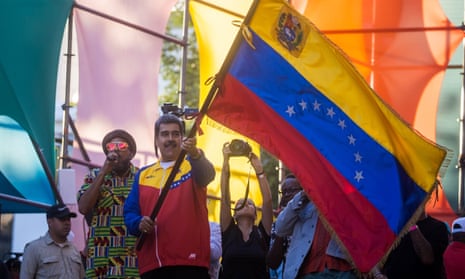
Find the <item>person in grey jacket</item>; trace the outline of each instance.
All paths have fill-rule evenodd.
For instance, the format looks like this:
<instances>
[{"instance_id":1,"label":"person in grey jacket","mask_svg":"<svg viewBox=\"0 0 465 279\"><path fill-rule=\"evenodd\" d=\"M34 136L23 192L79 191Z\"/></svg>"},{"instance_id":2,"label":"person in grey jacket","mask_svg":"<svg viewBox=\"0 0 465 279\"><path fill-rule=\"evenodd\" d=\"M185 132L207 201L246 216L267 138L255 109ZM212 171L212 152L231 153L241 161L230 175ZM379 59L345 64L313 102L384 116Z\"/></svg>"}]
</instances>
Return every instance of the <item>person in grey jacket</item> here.
<instances>
[{"instance_id":1,"label":"person in grey jacket","mask_svg":"<svg viewBox=\"0 0 465 279\"><path fill-rule=\"evenodd\" d=\"M320 219L319 213L315 205L309 199L304 191L299 191L281 212L277 218L275 227L277 235L281 237L291 236L292 240L289 247L284 268L283 279L306 278L341 278L348 279L357 278L356 274L353 267L349 262L349 258L343 249L337 242L335 238L327 231Z\"/></svg>"}]
</instances>

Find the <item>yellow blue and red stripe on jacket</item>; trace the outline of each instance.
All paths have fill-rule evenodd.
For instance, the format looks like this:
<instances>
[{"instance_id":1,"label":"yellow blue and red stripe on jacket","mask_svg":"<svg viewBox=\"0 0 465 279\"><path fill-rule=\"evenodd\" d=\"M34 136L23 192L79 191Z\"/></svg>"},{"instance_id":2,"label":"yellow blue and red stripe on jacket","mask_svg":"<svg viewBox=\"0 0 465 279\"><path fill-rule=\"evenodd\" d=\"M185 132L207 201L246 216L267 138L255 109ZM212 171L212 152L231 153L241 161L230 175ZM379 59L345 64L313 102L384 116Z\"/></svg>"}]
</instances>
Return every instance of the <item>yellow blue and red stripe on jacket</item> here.
<instances>
[{"instance_id":1,"label":"yellow blue and red stripe on jacket","mask_svg":"<svg viewBox=\"0 0 465 279\"><path fill-rule=\"evenodd\" d=\"M143 246L137 253L140 274L165 266L192 266L209 267L210 259L210 240L208 218L206 186L214 179L215 173L213 165L202 155L200 159L194 160L186 158L181 164L164 202L157 216L154 233L147 235ZM125 222L131 234L140 236L139 225L142 216L150 216L162 189L173 167L165 169L161 166L159 161L151 165L142 168L137 174L131 191L125 204L124 211Z\"/></svg>"}]
</instances>

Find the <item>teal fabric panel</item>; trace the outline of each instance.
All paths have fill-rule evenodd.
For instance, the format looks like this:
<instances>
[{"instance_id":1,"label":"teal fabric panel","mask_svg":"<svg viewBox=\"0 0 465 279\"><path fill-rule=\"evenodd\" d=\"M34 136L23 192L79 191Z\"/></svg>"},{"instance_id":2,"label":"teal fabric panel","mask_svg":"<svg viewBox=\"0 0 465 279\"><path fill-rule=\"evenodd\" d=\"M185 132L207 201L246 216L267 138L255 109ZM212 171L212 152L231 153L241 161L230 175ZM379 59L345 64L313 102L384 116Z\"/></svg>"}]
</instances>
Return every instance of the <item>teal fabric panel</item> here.
<instances>
[{"instance_id":1,"label":"teal fabric panel","mask_svg":"<svg viewBox=\"0 0 465 279\"><path fill-rule=\"evenodd\" d=\"M22 213L43 211L45 207L55 203L55 197L49 181L43 169L41 161L27 132L15 121L10 117L0 115L0 186L1 184L0 197L1 213Z\"/></svg>"},{"instance_id":2,"label":"teal fabric panel","mask_svg":"<svg viewBox=\"0 0 465 279\"><path fill-rule=\"evenodd\" d=\"M73 4L73 0L2 0L0 5L0 115L11 117L22 128L26 131L33 143L37 144L46 162L46 167L55 175L55 160L56 156L54 144L55 110L55 102L57 74L61 43L67 20ZM30 187L35 187L35 192L48 191L48 190L38 188L36 181L30 181ZM37 166L40 170L27 170L34 172L45 172L44 166ZM7 170L0 169L4 177L8 177ZM30 152L34 152L35 148L24 147ZM5 144L5 139L0 138L1 144ZM0 193L4 190L4 185L0 184L1 188ZM1 156L0 161L5 159ZM27 197L33 199L36 197Z\"/></svg>"}]
</instances>

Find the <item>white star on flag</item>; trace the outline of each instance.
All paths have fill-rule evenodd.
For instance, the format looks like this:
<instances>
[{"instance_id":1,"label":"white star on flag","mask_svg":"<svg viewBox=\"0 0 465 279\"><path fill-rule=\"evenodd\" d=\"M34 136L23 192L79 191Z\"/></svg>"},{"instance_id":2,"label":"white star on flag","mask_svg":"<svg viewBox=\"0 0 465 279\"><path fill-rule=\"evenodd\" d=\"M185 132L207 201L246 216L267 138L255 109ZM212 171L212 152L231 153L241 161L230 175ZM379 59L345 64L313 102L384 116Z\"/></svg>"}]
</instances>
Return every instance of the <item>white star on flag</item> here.
<instances>
[{"instance_id":1,"label":"white star on flag","mask_svg":"<svg viewBox=\"0 0 465 279\"><path fill-rule=\"evenodd\" d=\"M320 111L320 108L321 104L317 102L317 101L316 99L313 103L313 110L316 111Z\"/></svg>"},{"instance_id":2,"label":"white star on flag","mask_svg":"<svg viewBox=\"0 0 465 279\"><path fill-rule=\"evenodd\" d=\"M346 119L339 118L336 124L340 129L343 133L348 127L346 123ZM314 114L322 110L322 104L316 99L311 103L313 108ZM358 183L365 178L363 174L363 170L354 170L356 175L352 178ZM336 110L332 107L328 107L324 115L330 119L333 119L336 114ZM296 113L294 105L288 104L285 112L289 117L293 117ZM307 109L307 100L302 99L296 103L301 109L304 113ZM355 146L357 138L352 134L347 135L348 145ZM363 157L358 150L357 152L353 153L354 158L354 162L361 164ZM335 122L330 121L331 125ZM351 161L349 164L353 164Z\"/></svg>"},{"instance_id":3,"label":"white star on flag","mask_svg":"<svg viewBox=\"0 0 465 279\"><path fill-rule=\"evenodd\" d=\"M334 118L332 117L337 113L335 113L333 108L328 108L327 110L327 114L330 118Z\"/></svg>"},{"instance_id":4,"label":"white star on flag","mask_svg":"<svg viewBox=\"0 0 465 279\"><path fill-rule=\"evenodd\" d=\"M351 135L347 137L349 140L349 144L354 145L355 145L356 138L351 134Z\"/></svg>"},{"instance_id":5,"label":"white star on flag","mask_svg":"<svg viewBox=\"0 0 465 279\"><path fill-rule=\"evenodd\" d=\"M355 162L357 162L361 163L363 157L358 153L360 152L357 152L354 154L355 158Z\"/></svg>"},{"instance_id":6,"label":"white star on flag","mask_svg":"<svg viewBox=\"0 0 465 279\"><path fill-rule=\"evenodd\" d=\"M354 179L358 181L356 182L360 182L360 180L364 179L363 175L363 171L356 171L356 175L355 175Z\"/></svg>"},{"instance_id":7,"label":"white star on flag","mask_svg":"<svg viewBox=\"0 0 465 279\"><path fill-rule=\"evenodd\" d=\"M304 102L306 101L302 99L299 103L299 104L301 107L302 111L305 111L307 108L307 102Z\"/></svg>"},{"instance_id":8,"label":"white star on flag","mask_svg":"<svg viewBox=\"0 0 465 279\"><path fill-rule=\"evenodd\" d=\"M341 118L338 123L338 126L342 128L340 129L345 129L346 127L345 120L341 120Z\"/></svg>"},{"instance_id":9,"label":"white star on flag","mask_svg":"<svg viewBox=\"0 0 465 279\"><path fill-rule=\"evenodd\" d=\"M294 111L294 107L292 106L287 106L286 114L287 113L291 118L296 112Z\"/></svg>"}]
</instances>

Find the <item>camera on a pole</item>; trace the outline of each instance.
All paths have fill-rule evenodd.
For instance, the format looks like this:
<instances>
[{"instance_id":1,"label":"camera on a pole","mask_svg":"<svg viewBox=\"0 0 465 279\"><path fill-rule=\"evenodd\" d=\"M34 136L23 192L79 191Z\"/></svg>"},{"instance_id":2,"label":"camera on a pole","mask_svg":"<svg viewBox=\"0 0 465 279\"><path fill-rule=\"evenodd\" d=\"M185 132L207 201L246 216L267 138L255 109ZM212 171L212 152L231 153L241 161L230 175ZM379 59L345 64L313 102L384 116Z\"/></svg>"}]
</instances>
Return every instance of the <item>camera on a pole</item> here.
<instances>
[{"instance_id":1,"label":"camera on a pole","mask_svg":"<svg viewBox=\"0 0 465 279\"><path fill-rule=\"evenodd\" d=\"M178 117L182 118L183 117L186 119L191 119L195 117L198 113L199 112L198 108L191 108L187 107L181 108L176 105L172 103L164 103L161 107L162 113L165 114L170 113L177 116Z\"/></svg>"}]
</instances>

